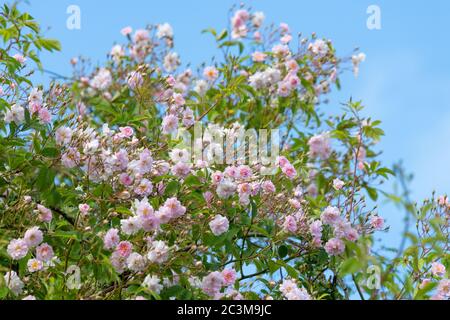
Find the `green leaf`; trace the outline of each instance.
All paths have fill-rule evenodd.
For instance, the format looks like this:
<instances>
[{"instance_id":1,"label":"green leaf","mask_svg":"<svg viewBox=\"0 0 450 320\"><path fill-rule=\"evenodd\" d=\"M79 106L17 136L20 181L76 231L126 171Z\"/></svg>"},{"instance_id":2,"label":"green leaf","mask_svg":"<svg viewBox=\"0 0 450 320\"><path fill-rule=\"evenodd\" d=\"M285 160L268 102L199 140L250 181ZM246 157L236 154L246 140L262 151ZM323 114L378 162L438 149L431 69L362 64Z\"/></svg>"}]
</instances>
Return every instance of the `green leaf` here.
<instances>
[{"instance_id":1,"label":"green leaf","mask_svg":"<svg viewBox=\"0 0 450 320\"><path fill-rule=\"evenodd\" d=\"M355 257L351 257L341 263L339 270L339 274L342 276L343 276L357 272L361 268L361 264L359 260Z\"/></svg>"},{"instance_id":2,"label":"green leaf","mask_svg":"<svg viewBox=\"0 0 450 320\"><path fill-rule=\"evenodd\" d=\"M283 245L281 245L278 249L278 254L280 258L284 258L288 254L288 250L287 246Z\"/></svg>"}]
</instances>

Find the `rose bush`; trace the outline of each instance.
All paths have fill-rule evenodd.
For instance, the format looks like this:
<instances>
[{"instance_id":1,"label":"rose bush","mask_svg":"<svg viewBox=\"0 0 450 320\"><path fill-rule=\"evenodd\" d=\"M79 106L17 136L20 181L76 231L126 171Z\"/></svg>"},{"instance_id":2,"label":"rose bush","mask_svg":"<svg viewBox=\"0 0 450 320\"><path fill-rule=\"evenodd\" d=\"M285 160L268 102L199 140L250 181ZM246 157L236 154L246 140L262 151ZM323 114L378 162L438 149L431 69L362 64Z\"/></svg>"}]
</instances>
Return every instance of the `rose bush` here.
<instances>
[{"instance_id":1,"label":"rose bush","mask_svg":"<svg viewBox=\"0 0 450 320\"><path fill-rule=\"evenodd\" d=\"M60 50L58 41L43 38L33 17L5 4L0 15L0 33L3 43L0 53L0 268L0 299L19 299L367 299L449 299L450 291L448 276L448 227L450 206L445 196L428 199L420 207L403 194L389 194L381 187L389 178L408 183L402 170L391 170L381 164L376 146L383 134L379 121L361 116L362 102L350 101L340 110L328 106L327 93L340 86L339 75L351 67L356 75L366 55L357 52L349 57L338 57L331 41L313 36L298 39L286 24L266 25L264 13L234 7L229 27L220 32L213 29L204 30L213 37L222 58L193 70L184 68L174 48L174 32L167 22L134 31L130 26L121 31L125 41L113 46L104 65L93 70L85 59L72 59L74 71L70 78L57 79L46 87L35 85L28 79L36 69L42 69L38 52ZM374 239L389 231L375 204L381 195L409 211L409 219L415 219L416 231L405 230L405 244L394 253L386 253L374 245ZM271 140L267 147L280 151L279 157L251 157L255 151L249 141L231 141L246 129L278 129L283 133L279 141ZM244 151L224 161L224 148L233 147ZM193 157L193 149L200 150L200 157ZM194 133L201 126L201 136Z\"/></svg>"}]
</instances>

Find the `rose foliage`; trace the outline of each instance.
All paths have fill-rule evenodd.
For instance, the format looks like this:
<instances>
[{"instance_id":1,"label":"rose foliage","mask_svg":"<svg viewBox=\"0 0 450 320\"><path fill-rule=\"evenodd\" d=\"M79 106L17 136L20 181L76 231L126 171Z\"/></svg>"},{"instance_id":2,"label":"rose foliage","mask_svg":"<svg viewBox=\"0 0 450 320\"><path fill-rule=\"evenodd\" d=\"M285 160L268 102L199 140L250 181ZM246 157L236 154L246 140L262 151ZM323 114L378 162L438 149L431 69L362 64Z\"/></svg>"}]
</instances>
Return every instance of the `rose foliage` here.
<instances>
[{"instance_id":1,"label":"rose foliage","mask_svg":"<svg viewBox=\"0 0 450 320\"><path fill-rule=\"evenodd\" d=\"M357 75L366 55L356 52L350 57L339 57L331 41L315 36L297 37L286 24L268 25L263 13L242 7L232 8L230 25L221 32L211 28L203 31L213 37L219 57L194 69L184 67L174 48L174 34L170 24L158 24L135 30L128 26L122 30L122 42L113 46L103 65L93 68L87 59L72 59L73 76L57 77L46 86L31 83L31 74L42 69L39 52L60 50L58 41L44 38L35 19L13 6L3 5L0 14L0 195L0 299L317 299L449 299L449 204L445 196L429 198L420 205L409 200L408 192L389 193L381 187L390 179L405 185L408 181L402 170L386 168L380 161L377 145L383 134L379 121L362 116L363 103L354 101L332 108L327 97L332 90L340 90L340 75L350 68ZM416 229L406 229L402 248L387 250L383 245L390 213L378 213L377 204L387 199L408 212L408 224ZM280 130L280 138L267 143L267 149L280 151L277 156L250 157L255 151L249 140L238 142L228 139L250 129ZM224 160L223 151L232 147L244 151ZM193 145L201 152L194 160ZM202 134L194 134L200 126Z\"/></svg>"}]
</instances>

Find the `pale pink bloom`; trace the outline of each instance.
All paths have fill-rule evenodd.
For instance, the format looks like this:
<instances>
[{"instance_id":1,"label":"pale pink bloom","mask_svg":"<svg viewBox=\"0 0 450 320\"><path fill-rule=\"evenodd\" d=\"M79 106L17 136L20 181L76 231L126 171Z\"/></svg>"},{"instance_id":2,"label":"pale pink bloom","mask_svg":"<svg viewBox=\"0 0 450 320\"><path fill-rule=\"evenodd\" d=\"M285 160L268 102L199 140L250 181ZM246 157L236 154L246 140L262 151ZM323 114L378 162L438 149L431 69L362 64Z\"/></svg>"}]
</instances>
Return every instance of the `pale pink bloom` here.
<instances>
[{"instance_id":1,"label":"pale pink bloom","mask_svg":"<svg viewBox=\"0 0 450 320\"><path fill-rule=\"evenodd\" d=\"M37 207L37 211L39 220L43 222L50 222L52 219L52 214L51 210L47 208L42 205L38 204Z\"/></svg>"},{"instance_id":2,"label":"pale pink bloom","mask_svg":"<svg viewBox=\"0 0 450 320\"><path fill-rule=\"evenodd\" d=\"M250 195L252 188L251 190L251 185L248 183L242 183L238 185L237 190L240 196L246 195L246 196Z\"/></svg>"},{"instance_id":3,"label":"pale pink bloom","mask_svg":"<svg viewBox=\"0 0 450 320\"><path fill-rule=\"evenodd\" d=\"M279 83L278 89L277 91L278 95L282 97L286 97L290 95L291 91L291 87L289 83L282 81L284 82Z\"/></svg>"},{"instance_id":4,"label":"pale pink bloom","mask_svg":"<svg viewBox=\"0 0 450 320\"><path fill-rule=\"evenodd\" d=\"M114 45L111 50L110 53L110 54L115 62L119 62L122 57L125 56L125 52L124 48L120 45Z\"/></svg>"},{"instance_id":5,"label":"pale pink bloom","mask_svg":"<svg viewBox=\"0 0 450 320\"><path fill-rule=\"evenodd\" d=\"M287 158L283 156L279 156L279 158L278 156L276 162L282 169L285 166L290 164L289 160Z\"/></svg>"},{"instance_id":6,"label":"pale pink bloom","mask_svg":"<svg viewBox=\"0 0 450 320\"><path fill-rule=\"evenodd\" d=\"M297 285L293 280L289 279L285 279L280 285L279 289L282 294L285 295L294 290L297 288Z\"/></svg>"},{"instance_id":7,"label":"pale pink bloom","mask_svg":"<svg viewBox=\"0 0 450 320\"><path fill-rule=\"evenodd\" d=\"M252 57L253 61L258 62L262 62L266 59L267 55L264 53L257 51L253 53L252 52Z\"/></svg>"},{"instance_id":8,"label":"pale pink bloom","mask_svg":"<svg viewBox=\"0 0 450 320\"><path fill-rule=\"evenodd\" d=\"M325 251L330 255L334 256L339 255L343 253L345 249L345 245L343 241L339 239L335 238L331 238L325 245Z\"/></svg>"},{"instance_id":9,"label":"pale pink bloom","mask_svg":"<svg viewBox=\"0 0 450 320\"><path fill-rule=\"evenodd\" d=\"M168 75L166 79L167 84L171 87L175 86L177 82L177 80L173 77L175 76L169 75Z\"/></svg>"},{"instance_id":10,"label":"pale pink bloom","mask_svg":"<svg viewBox=\"0 0 450 320\"><path fill-rule=\"evenodd\" d=\"M181 162L179 162L173 166L171 171L173 175L182 178L184 178L190 174L192 165L187 163Z\"/></svg>"},{"instance_id":11,"label":"pale pink bloom","mask_svg":"<svg viewBox=\"0 0 450 320\"><path fill-rule=\"evenodd\" d=\"M43 91L38 89L39 88L33 88L30 93L28 97L28 102L34 102L32 103L42 104L43 100Z\"/></svg>"},{"instance_id":12,"label":"pale pink bloom","mask_svg":"<svg viewBox=\"0 0 450 320\"><path fill-rule=\"evenodd\" d=\"M36 297L32 295L29 295L25 297L21 300L30 301L36 300Z\"/></svg>"},{"instance_id":13,"label":"pale pink bloom","mask_svg":"<svg viewBox=\"0 0 450 320\"><path fill-rule=\"evenodd\" d=\"M43 243L36 248L36 258L41 261L45 262L49 262L54 256L54 252L52 247L46 243Z\"/></svg>"},{"instance_id":14,"label":"pale pink bloom","mask_svg":"<svg viewBox=\"0 0 450 320\"><path fill-rule=\"evenodd\" d=\"M172 72L176 70L181 63L179 56L176 52L169 52L164 58L163 64L164 68L167 72Z\"/></svg>"},{"instance_id":15,"label":"pale pink bloom","mask_svg":"<svg viewBox=\"0 0 450 320\"><path fill-rule=\"evenodd\" d=\"M286 23L280 23L280 29L281 33L289 33L290 31L289 25Z\"/></svg>"},{"instance_id":16,"label":"pale pink bloom","mask_svg":"<svg viewBox=\"0 0 450 320\"><path fill-rule=\"evenodd\" d=\"M216 184L214 185L221 183L223 181L224 177L223 173L219 171L217 171L213 173L211 177L212 179L213 184Z\"/></svg>"},{"instance_id":17,"label":"pale pink bloom","mask_svg":"<svg viewBox=\"0 0 450 320\"><path fill-rule=\"evenodd\" d=\"M165 134L170 134L176 132L178 128L178 123L179 119L175 115L169 114L163 118L162 125L162 132Z\"/></svg>"},{"instance_id":18,"label":"pale pink bloom","mask_svg":"<svg viewBox=\"0 0 450 320\"><path fill-rule=\"evenodd\" d=\"M25 118L24 109L24 108L16 104L15 104L11 106L10 110L6 111L4 119L5 123L9 123L14 122L18 125L23 122Z\"/></svg>"},{"instance_id":19,"label":"pale pink bloom","mask_svg":"<svg viewBox=\"0 0 450 320\"><path fill-rule=\"evenodd\" d=\"M115 253L116 251L118 255L124 258L126 258L131 254L133 246L132 245L129 241L122 241L118 243L115 249Z\"/></svg>"},{"instance_id":20,"label":"pale pink bloom","mask_svg":"<svg viewBox=\"0 0 450 320\"><path fill-rule=\"evenodd\" d=\"M324 40L320 39L317 39L315 42L309 45L309 49L313 54L321 57L326 55L328 53L329 49L327 44Z\"/></svg>"},{"instance_id":21,"label":"pale pink bloom","mask_svg":"<svg viewBox=\"0 0 450 320\"><path fill-rule=\"evenodd\" d=\"M139 43L136 44L131 46L130 51L130 57L137 61L141 63L143 62L148 52L146 46L146 42L141 43L143 44Z\"/></svg>"},{"instance_id":22,"label":"pale pink bloom","mask_svg":"<svg viewBox=\"0 0 450 320\"><path fill-rule=\"evenodd\" d=\"M225 199L233 195L236 191L236 184L227 179L224 179L217 187L216 191L218 196L223 199Z\"/></svg>"},{"instance_id":23,"label":"pale pink bloom","mask_svg":"<svg viewBox=\"0 0 450 320\"><path fill-rule=\"evenodd\" d=\"M87 108L85 104L81 102L78 102L76 105L78 111L81 116L84 116L86 114L86 110Z\"/></svg>"},{"instance_id":24,"label":"pale pink bloom","mask_svg":"<svg viewBox=\"0 0 450 320\"><path fill-rule=\"evenodd\" d=\"M239 203L244 206L246 206L250 204L250 199L249 194L239 193Z\"/></svg>"},{"instance_id":25,"label":"pale pink bloom","mask_svg":"<svg viewBox=\"0 0 450 320\"><path fill-rule=\"evenodd\" d=\"M91 87L98 90L104 91L108 89L112 83L112 76L111 72L107 69L105 68L101 68L92 79L90 82Z\"/></svg>"},{"instance_id":26,"label":"pale pink bloom","mask_svg":"<svg viewBox=\"0 0 450 320\"><path fill-rule=\"evenodd\" d=\"M255 31L253 35L253 38L255 42L260 42L262 40L262 36L260 32L259 31Z\"/></svg>"},{"instance_id":27,"label":"pale pink bloom","mask_svg":"<svg viewBox=\"0 0 450 320\"><path fill-rule=\"evenodd\" d=\"M213 198L214 197L212 192L208 191L203 193L203 196L208 207L210 206Z\"/></svg>"},{"instance_id":28,"label":"pale pink bloom","mask_svg":"<svg viewBox=\"0 0 450 320\"><path fill-rule=\"evenodd\" d=\"M163 206L158 209L155 214L157 218L160 222L164 224L169 222L173 217L171 210L164 206Z\"/></svg>"},{"instance_id":29,"label":"pale pink bloom","mask_svg":"<svg viewBox=\"0 0 450 320\"><path fill-rule=\"evenodd\" d=\"M301 203L296 199L289 199L288 202L290 205L296 209L300 209L301 207Z\"/></svg>"},{"instance_id":30,"label":"pale pink bloom","mask_svg":"<svg viewBox=\"0 0 450 320\"><path fill-rule=\"evenodd\" d=\"M281 44L277 44L272 48L272 52L276 55L278 56L285 57L289 55L290 53L289 47L287 45Z\"/></svg>"},{"instance_id":31,"label":"pale pink bloom","mask_svg":"<svg viewBox=\"0 0 450 320\"><path fill-rule=\"evenodd\" d=\"M365 148L362 146L360 146L357 150L356 160L363 162L366 157L366 153L367 153Z\"/></svg>"},{"instance_id":32,"label":"pale pink bloom","mask_svg":"<svg viewBox=\"0 0 450 320\"><path fill-rule=\"evenodd\" d=\"M319 240L322 236L322 232L323 228L322 227L322 223L320 220L316 220L310 224L310 231L311 235L315 238L319 238Z\"/></svg>"},{"instance_id":33,"label":"pale pink bloom","mask_svg":"<svg viewBox=\"0 0 450 320\"><path fill-rule=\"evenodd\" d=\"M138 172L141 174L145 174L151 171L151 170L153 166L153 159L151 153L148 149L144 149L140 154L139 156L138 167Z\"/></svg>"},{"instance_id":34,"label":"pale pink bloom","mask_svg":"<svg viewBox=\"0 0 450 320\"><path fill-rule=\"evenodd\" d=\"M46 124L50 123L51 121L51 114L48 109L49 108L43 107L38 111L38 115L41 123Z\"/></svg>"},{"instance_id":35,"label":"pale pink bloom","mask_svg":"<svg viewBox=\"0 0 450 320\"><path fill-rule=\"evenodd\" d=\"M90 207L88 204L79 204L79 210L82 215L87 215L89 213Z\"/></svg>"},{"instance_id":36,"label":"pale pink bloom","mask_svg":"<svg viewBox=\"0 0 450 320\"><path fill-rule=\"evenodd\" d=\"M183 112L182 117L183 115L182 121L183 125L187 127L193 126L195 122L195 118L193 110L189 108L186 108Z\"/></svg>"},{"instance_id":37,"label":"pale pink bloom","mask_svg":"<svg viewBox=\"0 0 450 320\"><path fill-rule=\"evenodd\" d=\"M253 174L252 171L249 166L245 165L241 165L237 168L238 176L239 178L245 180L251 178Z\"/></svg>"},{"instance_id":38,"label":"pale pink bloom","mask_svg":"<svg viewBox=\"0 0 450 320\"><path fill-rule=\"evenodd\" d=\"M346 239L352 242L358 241L359 235L356 229L349 227L351 228L346 228L344 231L344 235Z\"/></svg>"},{"instance_id":39,"label":"pale pink bloom","mask_svg":"<svg viewBox=\"0 0 450 320\"><path fill-rule=\"evenodd\" d=\"M62 145L64 146L69 144L72 138L72 134L73 132L71 128L67 127L61 127L57 129L55 133L55 140L58 145Z\"/></svg>"},{"instance_id":40,"label":"pale pink bloom","mask_svg":"<svg viewBox=\"0 0 450 320\"><path fill-rule=\"evenodd\" d=\"M377 230L382 230L384 226L384 219L381 217L377 215L372 215L370 219L370 224L372 227L373 228Z\"/></svg>"},{"instance_id":41,"label":"pale pink bloom","mask_svg":"<svg viewBox=\"0 0 450 320\"><path fill-rule=\"evenodd\" d=\"M366 57L367 56L363 53L359 53L358 55L354 55L352 56L353 72L355 77L358 77L359 73L359 67L361 63L365 61Z\"/></svg>"},{"instance_id":42,"label":"pale pink bloom","mask_svg":"<svg viewBox=\"0 0 450 320\"><path fill-rule=\"evenodd\" d=\"M176 218L181 216L185 214L186 210L186 208L185 207L181 205L177 198L173 197L166 200L163 207L168 211L168 213L171 217L172 218Z\"/></svg>"},{"instance_id":43,"label":"pale pink bloom","mask_svg":"<svg viewBox=\"0 0 450 320\"><path fill-rule=\"evenodd\" d=\"M441 206L447 206L448 204L448 200L447 196L439 196L438 199L438 204Z\"/></svg>"},{"instance_id":44,"label":"pale pink bloom","mask_svg":"<svg viewBox=\"0 0 450 320\"><path fill-rule=\"evenodd\" d=\"M262 183L262 189L264 193L275 193L276 191L275 185L274 185L272 181L268 180L267 180Z\"/></svg>"},{"instance_id":45,"label":"pale pink bloom","mask_svg":"<svg viewBox=\"0 0 450 320\"><path fill-rule=\"evenodd\" d=\"M19 260L26 256L28 252L28 247L26 242L22 239L14 239L9 242L9 243L7 247L7 252L10 257L14 260Z\"/></svg>"},{"instance_id":46,"label":"pale pink bloom","mask_svg":"<svg viewBox=\"0 0 450 320\"><path fill-rule=\"evenodd\" d=\"M149 203L147 198L145 198L141 201L136 200L135 204L136 208L136 215L144 219L146 219L154 215L154 211L153 207Z\"/></svg>"},{"instance_id":47,"label":"pale pink bloom","mask_svg":"<svg viewBox=\"0 0 450 320\"><path fill-rule=\"evenodd\" d=\"M130 217L127 219L122 219L120 220L121 226L121 230L124 234L129 235L133 235L137 233L141 228L141 220L136 216L132 216L134 217Z\"/></svg>"},{"instance_id":48,"label":"pale pink bloom","mask_svg":"<svg viewBox=\"0 0 450 320\"><path fill-rule=\"evenodd\" d=\"M111 256L110 259L111 264L115 270L116 272L120 274L124 272L126 265L126 260L130 253L129 252L127 256L120 255L122 254L118 251L114 251Z\"/></svg>"},{"instance_id":49,"label":"pale pink bloom","mask_svg":"<svg viewBox=\"0 0 450 320\"><path fill-rule=\"evenodd\" d=\"M135 90L135 89L140 87L143 85L144 81L143 77L141 73L137 71L133 71L129 73L127 83L130 89Z\"/></svg>"},{"instance_id":50,"label":"pale pink bloom","mask_svg":"<svg viewBox=\"0 0 450 320\"><path fill-rule=\"evenodd\" d=\"M285 165L287 166L282 167L282 171L289 179L293 179L297 176L297 172L295 168L291 164Z\"/></svg>"},{"instance_id":51,"label":"pale pink bloom","mask_svg":"<svg viewBox=\"0 0 450 320\"><path fill-rule=\"evenodd\" d=\"M74 148L70 148L63 154L61 159L64 166L68 168L74 168L80 161L80 153Z\"/></svg>"},{"instance_id":52,"label":"pale pink bloom","mask_svg":"<svg viewBox=\"0 0 450 320\"><path fill-rule=\"evenodd\" d=\"M333 185L334 189L339 190L340 190L344 187L345 183L339 179L338 180L337 178L333 180Z\"/></svg>"},{"instance_id":53,"label":"pale pink bloom","mask_svg":"<svg viewBox=\"0 0 450 320\"><path fill-rule=\"evenodd\" d=\"M320 158L324 160L328 158L329 158L330 154L331 154L331 150L329 138L329 133L323 133L318 135L311 137L308 143L310 149L309 153L312 158Z\"/></svg>"},{"instance_id":54,"label":"pale pink bloom","mask_svg":"<svg viewBox=\"0 0 450 320\"><path fill-rule=\"evenodd\" d=\"M446 298L450 298L450 280L448 279L442 279L439 283L437 289L437 291L438 295Z\"/></svg>"},{"instance_id":55,"label":"pale pink bloom","mask_svg":"<svg viewBox=\"0 0 450 320\"><path fill-rule=\"evenodd\" d=\"M441 206L447 206L449 202L448 201L448 197L446 196L439 196L438 199L438 204Z\"/></svg>"},{"instance_id":56,"label":"pale pink bloom","mask_svg":"<svg viewBox=\"0 0 450 320\"><path fill-rule=\"evenodd\" d=\"M241 9L236 11L234 17L237 18L238 18L245 22L246 21L250 18L250 15L248 11L244 9Z\"/></svg>"},{"instance_id":57,"label":"pale pink bloom","mask_svg":"<svg viewBox=\"0 0 450 320\"><path fill-rule=\"evenodd\" d=\"M228 231L229 226L229 222L227 218L221 215L216 215L213 220L209 223L210 228L212 232L215 236L218 236Z\"/></svg>"},{"instance_id":58,"label":"pale pink bloom","mask_svg":"<svg viewBox=\"0 0 450 320\"><path fill-rule=\"evenodd\" d=\"M212 297L219 293L221 289L224 284L224 279L222 273L218 272L219 271L215 271L208 274L204 279L203 277L202 286L202 290L207 294Z\"/></svg>"},{"instance_id":59,"label":"pale pink bloom","mask_svg":"<svg viewBox=\"0 0 450 320\"><path fill-rule=\"evenodd\" d=\"M124 127L121 127L119 128L121 137L127 138L131 137L134 133L134 132L133 128L132 128L128 126Z\"/></svg>"},{"instance_id":60,"label":"pale pink bloom","mask_svg":"<svg viewBox=\"0 0 450 320\"><path fill-rule=\"evenodd\" d=\"M283 36L280 39L280 40L283 44L287 44L292 40L292 36L289 34L287 34Z\"/></svg>"},{"instance_id":61,"label":"pale pink bloom","mask_svg":"<svg viewBox=\"0 0 450 320\"><path fill-rule=\"evenodd\" d=\"M39 271L43 269L43 265L42 261L41 261L37 259L29 259L27 263L28 271L32 273L35 272Z\"/></svg>"},{"instance_id":62,"label":"pale pink bloom","mask_svg":"<svg viewBox=\"0 0 450 320\"><path fill-rule=\"evenodd\" d=\"M168 23L164 23L159 25L158 24L156 35L159 39L164 38L173 38L173 30L170 24Z\"/></svg>"},{"instance_id":63,"label":"pale pink bloom","mask_svg":"<svg viewBox=\"0 0 450 320\"><path fill-rule=\"evenodd\" d=\"M360 170L364 170L365 168L365 162L361 161L359 161L357 165L357 168Z\"/></svg>"},{"instance_id":64,"label":"pale pink bloom","mask_svg":"<svg viewBox=\"0 0 450 320\"><path fill-rule=\"evenodd\" d=\"M135 193L141 196L148 196L152 193L153 189L153 185L148 179L144 178L139 183L134 189Z\"/></svg>"},{"instance_id":65,"label":"pale pink bloom","mask_svg":"<svg viewBox=\"0 0 450 320\"><path fill-rule=\"evenodd\" d=\"M286 294L285 296L287 300L309 300L313 299L311 297L306 290L307 289L301 288L295 288L295 289Z\"/></svg>"},{"instance_id":66,"label":"pale pink bloom","mask_svg":"<svg viewBox=\"0 0 450 320\"><path fill-rule=\"evenodd\" d=\"M262 12L258 11L258 12L253 13L252 18L252 23L254 27L258 28L262 25L265 18L265 14Z\"/></svg>"},{"instance_id":67,"label":"pale pink bloom","mask_svg":"<svg viewBox=\"0 0 450 320\"><path fill-rule=\"evenodd\" d=\"M111 250L115 248L119 244L120 240L119 234L119 230L114 228L110 228L112 229L109 229L103 238L104 246L105 249Z\"/></svg>"},{"instance_id":68,"label":"pale pink bloom","mask_svg":"<svg viewBox=\"0 0 450 320\"><path fill-rule=\"evenodd\" d=\"M438 262L433 262L431 267L431 271L434 276L438 277L442 277L445 275L446 271L446 269L444 265Z\"/></svg>"},{"instance_id":69,"label":"pale pink bloom","mask_svg":"<svg viewBox=\"0 0 450 320\"><path fill-rule=\"evenodd\" d=\"M190 155L188 150L186 149L180 149L176 148L169 152L169 156L172 161L172 162L176 163L181 162L188 163L190 160Z\"/></svg>"},{"instance_id":70,"label":"pale pink bloom","mask_svg":"<svg viewBox=\"0 0 450 320\"><path fill-rule=\"evenodd\" d=\"M25 232L24 239L23 239L29 248L32 248L40 244L43 240L43 234L41 230L36 226L29 229Z\"/></svg>"},{"instance_id":71,"label":"pale pink bloom","mask_svg":"<svg viewBox=\"0 0 450 320\"><path fill-rule=\"evenodd\" d=\"M232 299L233 300L244 300L244 298L242 294L238 291L234 289L230 288L226 291L226 295L227 297Z\"/></svg>"},{"instance_id":72,"label":"pale pink bloom","mask_svg":"<svg viewBox=\"0 0 450 320\"><path fill-rule=\"evenodd\" d=\"M163 263L167 261L169 257L169 248L164 241L153 241L151 244L151 248L147 255L148 260L152 263L162 264Z\"/></svg>"},{"instance_id":73,"label":"pale pink bloom","mask_svg":"<svg viewBox=\"0 0 450 320\"><path fill-rule=\"evenodd\" d=\"M176 106L180 107L184 105L185 105L185 100L182 94L176 93L174 93L172 97L173 98L173 102L174 102Z\"/></svg>"},{"instance_id":74,"label":"pale pink bloom","mask_svg":"<svg viewBox=\"0 0 450 320\"><path fill-rule=\"evenodd\" d=\"M259 191L260 193L261 188L261 184L258 182L255 182L251 183L251 195L254 196L258 195Z\"/></svg>"},{"instance_id":75,"label":"pale pink bloom","mask_svg":"<svg viewBox=\"0 0 450 320\"><path fill-rule=\"evenodd\" d=\"M15 271L9 271L7 272L6 272L3 278L6 285L12 292L15 296L19 295L23 292L24 284L18 275Z\"/></svg>"},{"instance_id":76,"label":"pale pink bloom","mask_svg":"<svg viewBox=\"0 0 450 320\"><path fill-rule=\"evenodd\" d=\"M163 288L163 285L160 284L160 280L157 276L153 275L147 275L144 280L142 284L142 286L143 286L149 290L156 293L157 294L159 294Z\"/></svg>"},{"instance_id":77,"label":"pale pink bloom","mask_svg":"<svg viewBox=\"0 0 450 320\"><path fill-rule=\"evenodd\" d=\"M236 180L239 176L239 174L238 169L234 166L230 166L226 168L225 167L224 174L227 176L231 178L236 178Z\"/></svg>"},{"instance_id":78,"label":"pale pink bloom","mask_svg":"<svg viewBox=\"0 0 450 320\"><path fill-rule=\"evenodd\" d=\"M296 220L294 216L290 215L286 217L283 224L283 228L286 232L295 233L297 232L298 228Z\"/></svg>"},{"instance_id":79,"label":"pale pink bloom","mask_svg":"<svg viewBox=\"0 0 450 320\"><path fill-rule=\"evenodd\" d=\"M23 55L19 54L14 54L12 57L22 65L24 65L25 64L27 60Z\"/></svg>"},{"instance_id":80,"label":"pale pink bloom","mask_svg":"<svg viewBox=\"0 0 450 320\"><path fill-rule=\"evenodd\" d=\"M138 253L134 252L128 256L128 257L126 261L128 269L129 269L134 272L142 272L146 268L147 264L145 257L144 257Z\"/></svg>"},{"instance_id":81,"label":"pale pink bloom","mask_svg":"<svg viewBox=\"0 0 450 320\"><path fill-rule=\"evenodd\" d=\"M217 79L219 75L219 74L218 70L214 67L213 66L209 66L205 68L203 72L204 77L209 81L213 81Z\"/></svg>"},{"instance_id":82,"label":"pale pink bloom","mask_svg":"<svg viewBox=\"0 0 450 320\"><path fill-rule=\"evenodd\" d=\"M340 221L340 211L337 207L333 207L329 206L323 212L321 216L321 219L324 224L329 225L334 225Z\"/></svg>"},{"instance_id":83,"label":"pale pink bloom","mask_svg":"<svg viewBox=\"0 0 450 320\"><path fill-rule=\"evenodd\" d=\"M297 75L290 73L286 78L284 82L292 89L294 89L300 85L300 80Z\"/></svg>"},{"instance_id":84,"label":"pale pink bloom","mask_svg":"<svg viewBox=\"0 0 450 320\"><path fill-rule=\"evenodd\" d=\"M133 39L135 43L137 43L149 40L149 34L148 30L142 29L138 29L140 30L136 30L134 34L134 38Z\"/></svg>"},{"instance_id":85,"label":"pale pink bloom","mask_svg":"<svg viewBox=\"0 0 450 320\"><path fill-rule=\"evenodd\" d=\"M425 279L420 283L419 288L420 289L424 289L428 284L432 282L431 279L427 278Z\"/></svg>"},{"instance_id":86,"label":"pale pink bloom","mask_svg":"<svg viewBox=\"0 0 450 320\"><path fill-rule=\"evenodd\" d=\"M227 286L233 285L235 283L237 276L237 274L235 270L233 269L224 269L222 272L223 279L224 281L224 285Z\"/></svg>"},{"instance_id":87,"label":"pale pink bloom","mask_svg":"<svg viewBox=\"0 0 450 320\"><path fill-rule=\"evenodd\" d=\"M121 29L121 33L123 36L127 36L131 34L133 30L132 27L128 26L126 27L125 27Z\"/></svg>"}]
</instances>

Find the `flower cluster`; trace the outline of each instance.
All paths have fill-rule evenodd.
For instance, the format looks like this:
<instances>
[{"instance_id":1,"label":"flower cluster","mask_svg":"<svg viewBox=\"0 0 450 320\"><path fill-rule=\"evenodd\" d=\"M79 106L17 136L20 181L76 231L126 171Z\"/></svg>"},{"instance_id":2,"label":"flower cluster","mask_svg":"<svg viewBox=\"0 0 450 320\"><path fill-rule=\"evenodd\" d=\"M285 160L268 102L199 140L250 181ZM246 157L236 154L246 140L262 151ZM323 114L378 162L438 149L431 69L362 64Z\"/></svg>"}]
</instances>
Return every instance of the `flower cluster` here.
<instances>
[{"instance_id":1,"label":"flower cluster","mask_svg":"<svg viewBox=\"0 0 450 320\"><path fill-rule=\"evenodd\" d=\"M352 273L356 284L363 283L367 276L364 271L373 263L383 266L384 261L371 253L375 232L387 230L385 221L365 198L377 199L381 183L393 172L381 166L373 149L383 133L378 124L360 117L361 103L350 102L344 114L335 117L320 109L327 100L326 96L338 83L341 67L347 60L357 74L366 55L358 53L347 59L338 57L331 41L315 36L302 38L294 50L291 30L286 23L264 28L265 14L240 7L232 13L230 32L209 30L224 53L223 61L215 60L196 69L183 68L178 54L174 50L174 31L168 23L151 25L144 29L122 28L125 43L113 45L105 64L92 71L84 59L72 59L74 76L63 84L52 84L50 89L24 84L21 75L33 54L9 54L16 69L0 74L7 80L0 80L1 139L0 176L0 242L5 244L7 263L0 262L5 294L8 298L39 299L69 298L74 299L272 299L305 300L333 297L344 298L348 291L346 276ZM433 299L449 299L449 285L445 257L427 245L448 239L449 202L445 196L426 204L430 215L419 224L424 249L419 258L411 249L402 261L419 261L425 271L413 269L411 278L422 281L420 295L434 283ZM250 128L281 129L281 141L268 141L267 146L280 151L270 157L244 138ZM75 291L69 282L69 267L77 267L81 275ZM377 295L368 286L357 291ZM229 148L239 151L228 156ZM207 128L199 136L198 127ZM11 48L21 51L13 42Z\"/></svg>"}]
</instances>

